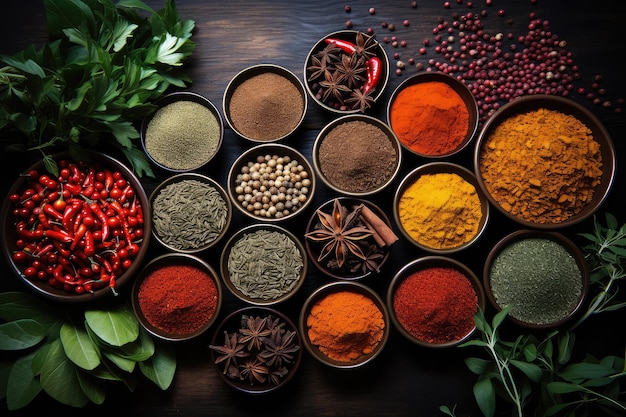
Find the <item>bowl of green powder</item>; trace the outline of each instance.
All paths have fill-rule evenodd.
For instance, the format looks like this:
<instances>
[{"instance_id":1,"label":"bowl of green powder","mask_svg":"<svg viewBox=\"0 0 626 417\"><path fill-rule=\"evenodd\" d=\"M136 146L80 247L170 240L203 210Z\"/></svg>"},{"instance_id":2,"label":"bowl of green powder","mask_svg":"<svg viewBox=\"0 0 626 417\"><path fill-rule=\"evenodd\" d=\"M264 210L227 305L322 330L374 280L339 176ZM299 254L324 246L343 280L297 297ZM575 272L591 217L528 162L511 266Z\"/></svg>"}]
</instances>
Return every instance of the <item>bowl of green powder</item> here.
<instances>
[{"instance_id":1,"label":"bowl of green powder","mask_svg":"<svg viewBox=\"0 0 626 417\"><path fill-rule=\"evenodd\" d=\"M234 233L224 247L220 262L221 273L226 286L237 298L254 305L270 305L282 302L292 297L303 285L307 270L307 257L303 245L293 233L277 225L266 223L257 223L246 226Z\"/></svg>"},{"instance_id":2,"label":"bowl of green powder","mask_svg":"<svg viewBox=\"0 0 626 417\"><path fill-rule=\"evenodd\" d=\"M522 326L537 329L546 329L558 327L570 321L578 312L583 304L588 291L589 273L583 253L573 242L560 233L540 230L519 230L508 235L498 242L490 252L484 266L483 281L486 293L491 304L499 311L510 305L508 319Z\"/></svg>"},{"instance_id":3,"label":"bowl of green powder","mask_svg":"<svg viewBox=\"0 0 626 417\"><path fill-rule=\"evenodd\" d=\"M224 133L224 127L222 117L213 103L199 94L189 91L178 91L159 98L154 104L158 107L153 115L144 119L141 126L141 142L145 153L154 165L168 172L180 173L198 170L210 162L217 154L221 146Z\"/></svg>"}]
</instances>

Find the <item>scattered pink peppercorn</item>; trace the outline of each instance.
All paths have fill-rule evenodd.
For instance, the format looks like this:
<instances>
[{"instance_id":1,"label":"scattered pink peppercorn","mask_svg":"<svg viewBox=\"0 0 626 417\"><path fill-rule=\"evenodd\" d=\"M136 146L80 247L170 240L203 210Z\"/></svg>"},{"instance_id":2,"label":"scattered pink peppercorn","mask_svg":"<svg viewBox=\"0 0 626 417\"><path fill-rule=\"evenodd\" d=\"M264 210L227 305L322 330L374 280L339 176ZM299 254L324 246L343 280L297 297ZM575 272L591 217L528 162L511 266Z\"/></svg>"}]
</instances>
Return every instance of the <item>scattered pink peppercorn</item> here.
<instances>
[{"instance_id":1,"label":"scattered pink peppercorn","mask_svg":"<svg viewBox=\"0 0 626 417\"><path fill-rule=\"evenodd\" d=\"M400 58L400 54L397 52L393 54L393 58L397 60L398 59Z\"/></svg>"},{"instance_id":2,"label":"scattered pink peppercorn","mask_svg":"<svg viewBox=\"0 0 626 417\"><path fill-rule=\"evenodd\" d=\"M505 13L504 9L499 9L498 11L498 15L500 16L504 16L505 14Z\"/></svg>"},{"instance_id":3,"label":"scattered pink peppercorn","mask_svg":"<svg viewBox=\"0 0 626 417\"><path fill-rule=\"evenodd\" d=\"M351 6L347 5L344 8L344 9L346 13L350 13L351 11Z\"/></svg>"},{"instance_id":4,"label":"scattered pink peppercorn","mask_svg":"<svg viewBox=\"0 0 626 417\"><path fill-rule=\"evenodd\" d=\"M395 40L394 39L391 43L392 47L396 48L398 46L398 42Z\"/></svg>"},{"instance_id":5,"label":"scattered pink peppercorn","mask_svg":"<svg viewBox=\"0 0 626 417\"><path fill-rule=\"evenodd\" d=\"M381 26L382 28L386 28L388 27L388 23L383 21L382 23L381 21Z\"/></svg>"},{"instance_id":6,"label":"scattered pink peppercorn","mask_svg":"<svg viewBox=\"0 0 626 417\"><path fill-rule=\"evenodd\" d=\"M394 31L395 29L395 25L393 23L389 23L391 24L388 24L387 29L390 31Z\"/></svg>"},{"instance_id":7,"label":"scattered pink peppercorn","mask_svg":"<svg viewBox=\"0 0 626 417\"><path fill-rule=\"evenodd\" d=\"M396 75L400 76L401 74L402 76L402 69L398 68L395 71Z\"/></svg>"},{"instance_id":8,"label":"scattered pink peppercorn","mask_svg":"<svg viewBox=\"0 0 626 417\"><path fill-rule=\"evenodd\" d=\"M448 1L447 1L443 3L443 7L446 8L450 8L451 6L450 2Z\"/></svg>"},{"instance_id":9,"label":"scattered pink peppercorn","mask_svg":"<svg viewBox=\"0 0 626 417\"><path fill-rule=\"evenodd\" d=\"M419 52L421 55L425 55L427 53L427 49L425 47L421 47L419 50Z\"/></svg>"},{"instance_id":10,"label":"scattered pink peppercorn","mask_svg":"<svg viewBox=\"0 0 626 417\"><path fill-rule=\"evenodd\" d=\"M353 24L351 20L349 20L345 22L345 27L348 28L352 28L353 26Z\"/></svg>"},{"instance_id":11,"label":"scattered pink peppercorn","mask_svg":"<svg viewBox=\"0 0 626 417\"><path fill-rule=\"evenodd\" d=\"M406 27L407 27L411 24L410 23L408 19L406 19L403 21L403 25Z\"/></svg>"},{"instance_id":12,"label":"scattered pink peppercorn","mask_svg":"<svg viewBox=\"0 0 626 417\"><path fill-rule=\"evenodd\" d=\"M371 7L368 11L370 15L374 15L375 13L375 8Z\"/></svg>"},{"instance_id":13,"label":"scattered pink peppercorn","mask_svg":"<svg viewBox=\"0 0 626 417\"><path fill-rule=\"evenodd\" d=\"M412 8L417 8L417 3L416 1L412 1L410 5L411 5Z\"/></svg>"},{"instance_id":14,"label":"scattered pink peppercorn","mask_svg":"<svg viewBox=\"0 0 626 417\"><path fill-rule=\"evenodd\" d=\"M406 47L407 46L407 42L406 40L402 40L400 43L401 48L402 47Z\"/></svg>"}]
</instances>

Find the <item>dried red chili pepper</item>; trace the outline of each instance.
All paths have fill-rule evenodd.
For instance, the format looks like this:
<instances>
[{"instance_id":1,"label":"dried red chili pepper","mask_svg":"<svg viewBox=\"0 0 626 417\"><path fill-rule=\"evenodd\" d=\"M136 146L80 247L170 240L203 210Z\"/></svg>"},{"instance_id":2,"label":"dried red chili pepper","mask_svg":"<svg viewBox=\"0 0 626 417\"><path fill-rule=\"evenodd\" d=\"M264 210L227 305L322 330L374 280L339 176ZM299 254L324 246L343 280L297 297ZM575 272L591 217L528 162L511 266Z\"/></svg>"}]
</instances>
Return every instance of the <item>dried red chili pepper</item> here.
<instances>
[{"instance_id":1,"label":"dried red chili pepper","mask_svg":"<svg viewBox=\"0 0 626 417\"><path fill-rule=\"evenodd\" d=\"M367 94L377 86L381 78L382 74L382 64L381 60L377 57L370 57L366 63L366 70L367 78L366 82L363 87L363 93Z\"/></svg>"},{"instance_id":2,"label":"dried red chili pepper","mask_svg":"<svg viewBox=\"0 0 626 417\"><path fill-rule=\"evenodd\" d=\"M328 44L333 44L339 48L343 51L349 54L356 52L356 48L355 44L351 43L351 42L335 38L326 38L325 41Z\"/></svg>"}]
</instances>

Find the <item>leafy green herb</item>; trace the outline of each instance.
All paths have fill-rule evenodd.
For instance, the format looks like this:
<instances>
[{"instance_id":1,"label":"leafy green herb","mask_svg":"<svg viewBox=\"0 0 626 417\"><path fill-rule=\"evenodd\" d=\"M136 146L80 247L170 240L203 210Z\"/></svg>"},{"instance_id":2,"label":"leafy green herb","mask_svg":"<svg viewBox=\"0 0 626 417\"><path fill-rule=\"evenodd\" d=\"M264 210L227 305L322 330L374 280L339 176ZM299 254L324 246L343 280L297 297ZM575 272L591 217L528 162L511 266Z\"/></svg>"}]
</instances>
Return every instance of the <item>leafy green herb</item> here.
<instances>
[{"instance_id":1,"label":"leafy green herb","mask_svg":"<svg viewBox=\"0 0 626 417\"><path fill-rule=\"evenodd\" d=\"M0 350L13 351L13 355L0 361L0 398L6 398L8 410L14 410L25 407L43 391L60 403L75 407L82 407L89 403L100 404L105 401L107 382L123 382L132 392L137 382L136 369L161 389L166 390L172 382L176 367L176 360L173 348L166 344L155 344L151 336L141 328L130 308L124 302L105 308L91 308L65 313L55 312L45 303L31 295L19 292L0 293L0 319L5 322L0 325Z\"/></svg>"},{"instance_id":2,"label":"leafy green herb","mask_svg":"<svg viewBox=\"0 0 626 417\"><path fill-rule=\"evenodd\" d=\"M552 331L543 336L537 333L520 335L513 341L502 338L499 329L509 312L509 306L501 310L489 322L480 310L474 319L481 336L481 340L470 340L460 347L476 346L483 348L488 354L488 358L468 357L465 365L479 377L474 386L474 396L483 415L489 417L495 415L497 395L502 397L514 406L513 415L522 417L525 410L535 410L535 415L552 416L558 415L577 416L593 415L600 411L612 416L624 415L626 411L626 393L620 383L626 376L625 358L611 355L600 359L588 354L578 362L571 362L574 350L575 330L580 324L593 315L608 311L618 310L626 306L626 302L618 300L618 282L625 278L624 267L626 259L626 225L619 227L616 218L606 213L604 226L594 219L594 232L580 234L590 241L583 249L591 274L590 292L593 296L584 314L567 328ZM442 405L439 410L448 415L454 415L454 411Z\"/></svg>"},{"instance_id":3,"label":"leafy green herb","mask_svg":"<svg viewBox=\"0 0 626 417\"><path fill-rule=\"evenodd\" d=\"M4 64L0 72L0 130L4 132L2 146L7 151L41 151L46 168L55 175L59 169L50 155L52 151L61 148L69 151L72 156L79 158L83 149L107 146L122 153L139 176L154 175L145 153L136 144L140 134L134 124L155 111L153 101L162 95L170 86L183 87L192 81L180 70L184 61L191 53L196 45L190 40L195 24L193 20L180 20L174 0L166 0L163 10L155 11L140 0L122 0L116 3L111 0L44 0L50 41L39 49L30 46L12 56L0 55L0 62Z\"/></svg>"}]
</instances>

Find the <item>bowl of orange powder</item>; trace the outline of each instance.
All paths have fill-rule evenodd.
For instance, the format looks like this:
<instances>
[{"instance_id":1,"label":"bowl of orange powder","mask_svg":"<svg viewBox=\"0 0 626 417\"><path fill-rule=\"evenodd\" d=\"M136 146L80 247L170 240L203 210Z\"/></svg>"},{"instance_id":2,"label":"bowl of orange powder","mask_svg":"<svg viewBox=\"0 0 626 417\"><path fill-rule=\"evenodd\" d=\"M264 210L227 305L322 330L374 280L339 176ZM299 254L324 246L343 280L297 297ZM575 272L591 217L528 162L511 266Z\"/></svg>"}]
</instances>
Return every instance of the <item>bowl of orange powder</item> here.
<instances>
[{"instance_id":1,"label":"bowl of orange powder","mask_svg":"<svg viewBox=\"0 0 626 417\"><path fill-rule=\"evenodd\" d=\"M321 286L309 296L302 307L299 322L300 331L305 347L314 358L324 364L334 368L348 369L360 367L370 362L381 353L389 337L389 314L384 302L369 286L353 281L336 281Z\"/></svg>"},{"instance_id":2,"label":"bowl of orange powder","mask_svg":"<svg viewBox=\"0 0 626 417\"><path fill-rule=\"evenodd\" d=\"M479 110L475 97L463 82L443 73L431 72L413 75L402 82L395 90L389 100L387 110L387 122L404 148L410 152L419 156L430 158L443 158L459 153L469 145L476 134L479 123Z\"/></svg>"}]
</instances>

